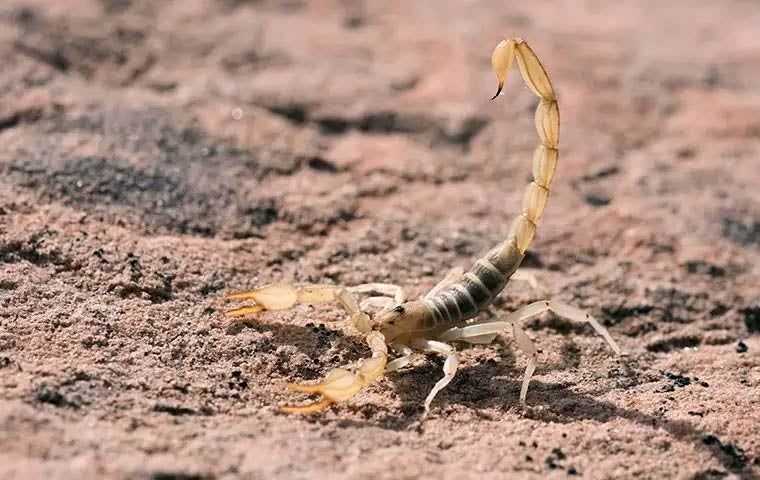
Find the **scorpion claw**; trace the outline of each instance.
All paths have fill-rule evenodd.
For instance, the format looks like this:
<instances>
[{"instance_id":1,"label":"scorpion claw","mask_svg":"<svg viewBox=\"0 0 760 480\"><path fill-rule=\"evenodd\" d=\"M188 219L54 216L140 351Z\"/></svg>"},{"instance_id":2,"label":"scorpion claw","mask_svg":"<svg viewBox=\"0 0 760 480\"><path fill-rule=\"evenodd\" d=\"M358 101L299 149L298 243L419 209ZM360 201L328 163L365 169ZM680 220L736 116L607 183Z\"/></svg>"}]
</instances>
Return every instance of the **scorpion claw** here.
<instances>
[{"instance_id":1,"label":"scorpion claw","mask_svg":"<svg viewBox=\"0 0 760 480\"><path fill-rule=\"evenodd\" d=\"M297 291L293 286L274 284L249 291L226 295L225 300L249 300L253 301L253 305L245 306L226 311L226 315L233 317L241 317L261 312L267 310L281 310L291 308L297 302Z\"/></svg>"},{"instance_id":2,"label":"scorpion claw","mask_svg":"<svg viewBox=\"0 0 760 480\"><path fill-rule=\"evenodd\" d=\"M224 296L225 301L226 300L245 300L254 299L255 291L247 291L249 292L244 292L232 294L228 294Z\"/></svg>"},{"instance_id":3,"label":"scorpion claw","mask_svg":"<svg viewBox=\"0 0 760 480\"><path fill-rule=\"evenodd\" d=\"M334 402L326 397L321 400L307 405L301 406L284 406L280 407L280 411L287 413L304 414L316 413L324 410L330 406Z\"/></svg>"},{"instance_id":4,"label":"scorpion claw","mask_svg":"<svg viewBox=\"0 0 760 480\"><path fill-rule=\"evenodd\" d=\"M308 393L316 393L322 396L321 400L302 406L284 406L279 409L282 411L288 413L306 414L320 412L327 408L334 402L348 399L357 393L362 386L353 374L343 369L335 369L329 373L324 382L315 385L301 384L289 384L288 388L293 391Z\"/></svg>"},{"instance_id":5,"label":"scorpion claw","mask_svg":"<svg viewBox=\"0 0 760 480\"><path fill-rule=\"evenodd\" d=\"M265 308L257 304L252 306L241 307L226 311L226 315L234 317L239 317L260 312Z\"/></svg>"},{"instance_id":6,"label":"scorpion claw","mask_svg":"<svg viewBox=\"0 0 760 480\"><path fill-rule=\"evenodd\" d=\"M321 395L331 401L341 401L346 400L354 396L364 385L359 377L345 369L337 368L328 373L323 382L314 385L302 384L288 384L290 390L308 393L316 393Z\"/></svg>"},{"instance_id":7,"label":"scorpion claw","mask_svg":"<svg viewBox=\"0 0 760 480\"><path fill-rule=\"evenodd\" d=\"M320 401L301 407L283 407L282 411L290 413L311 413L323 410L332 403L345 401L355 396L360 390L378 379L384 372L387 360L387 349L384 337L378 332L373 332L368 335L368 342L373 352L373 356L360 361L356 369L356 373L340 368L332 369L320 384L288 384L289 389L306 393L315 393L323 396Z\"/></svg>"},{"instance_id":8,"label":"scorpion claw","mask_svg":"<svg viewBox=\"0 0 760 480\"><path fill-rule=\"evenodd\" d=\"M281 310L290 308L295 305L298 299L298 292L293 286L281 284L272 284L251 291L228 295L227 300L253 300L261 309L272 310Z\"/></svg>"},{"instance_id":9,"label":"scorpion claw","mask_svg":"<svg viewBox=\"0 0 760 480\"><path fill-rule=\"evenodd\" d=\"M289 390L300 392L309 393L319 393L323 386L323 384L312 385L291 383L287 386Z\"/></svg>"}]
</instances>

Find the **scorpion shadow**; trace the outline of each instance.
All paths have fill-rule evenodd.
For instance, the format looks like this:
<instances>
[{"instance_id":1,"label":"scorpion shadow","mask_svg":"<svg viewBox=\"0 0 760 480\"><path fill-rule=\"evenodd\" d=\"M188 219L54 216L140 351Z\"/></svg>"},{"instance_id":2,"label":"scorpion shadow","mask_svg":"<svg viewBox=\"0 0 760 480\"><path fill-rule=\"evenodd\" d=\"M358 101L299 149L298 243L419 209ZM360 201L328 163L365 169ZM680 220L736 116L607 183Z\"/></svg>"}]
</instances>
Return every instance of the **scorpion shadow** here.
<instances>
[{"instance_id":1,"label":"scorpion shadow","mask_svg":"<svg viewBox=\"0 0 760 480\"><path fill-rule=\"evenodd\" d=\"M684 420L671 420L632 409L623 408L598 398L614 388L581 394L572 390L573 383L542 382L534 378L531 382L529 392L529 402L534 406L542 405L550 408L527 410L523 415L531 420L548 423L569 423L586 420L604 423L620 418L654 429L663 429L676 441L693 444L696 448L707 451L727 470L747 479L760 479L757 470L742 449L731 443L724 443L713 433L702 430L692 423ZM475 365L460 368L455 378L436 398L439 408L452 404L465 405L476 413L485 408L491 408L503 413L520 414L519 393L523 371L515 365L515 354L509 350L499 352L502 358L498 360L491 359ZM411 415L418 419L422 413L421 405L427 393L441 375L443 361L438 358L431 356L427 362L391 376L393 387L403 402L415 406ZM561 348L562 357L577 358L575 349L572 345ZM554 370L561 362L554 366L548 366L547 370ZM565 366L559 369L574 368Z\"/></svg>"},{"instance_id":2,"label":"scorpion shadow","mask_svg":"<svg viewBox=\"0 0 760 480\"><path fill-rule=\"evenodd\" d=\"M534 378L530 383L529 397L531 405L542 405L550 408L526 411L525 416L535 421L550 423L569 423L581 420L591 420L604 423L620 418L654 429L661 428L677 441L692 444L708 452L727 470L749 479L760 479L755 469L741 450L731 444L723 444L715 435L697 428L693 423L682 420L670 420L631 409L626 409L597 398L613 388L585 394L574 392L571 383L543 382ZM501 347L498 359L490 358L477 364L460 368L455 378L438 396L435 402L439 408L452 404L464 405L477 414L485 408L494 409L504 414L515 414L520 411L518 398L523 370L516 365L514 351ZM271 333L271 345L292 345L318 363L313 367L286 372L294 379L310 380L322 377L321 370L328 369L343 361L351 362L367 356L369 351L363 341L321 324L302 326L276 322L246 322L228 326L228 333L234 334L245 328ZM370 426L397 431L424 428L424 423L420 423L424 398L442 374L443 359L436 355L427 355L427 359L387 375L384 384L391 387L401 400L401 416L383 406L371 403L354 404L347 406L365 419L339 419L335 422L341 427L365 427ZM546 371L564 370L577 368L580 362L577 345L569 339L560 348L561 360L552 364L541 364ZM331 365L320 365L320 360L336 340L341 343L341 359L325 359ZM327 420L314 418L310 420L323 423ZM475 346L473 350L493 347Z\"/></svg>"}]
</instances>

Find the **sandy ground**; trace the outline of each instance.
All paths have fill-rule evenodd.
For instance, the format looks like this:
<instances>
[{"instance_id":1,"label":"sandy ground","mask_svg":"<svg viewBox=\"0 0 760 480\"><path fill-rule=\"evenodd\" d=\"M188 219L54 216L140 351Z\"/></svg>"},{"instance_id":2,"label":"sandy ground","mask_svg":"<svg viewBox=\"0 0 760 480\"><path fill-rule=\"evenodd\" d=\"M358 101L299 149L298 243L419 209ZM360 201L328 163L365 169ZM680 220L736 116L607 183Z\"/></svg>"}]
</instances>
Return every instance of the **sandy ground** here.
<instances>
[{"instance_id":1,"label":"sandy ground","mask_svg":"<svg viewBox=\"0 0 760 480\"><path fill-rule=\"evenodd\" d=\"M0 478L298 479L331 478L759 478L760 463L760 4L753 0L467 2L184 0L3 0L0 11ZM525 265L536 270L545 293L515 284L495 307L497 316L533 300L553 296L596 314L630 355L617 359L590 329L547 316L525 325L543 353L525 410L517 403L524 360L507 334L492 346L464 349L459 376L438 396L431 416L421 424L422 400L440 375L442 359L422 356L403 372L391 374L346 404L309 418L281 415L276 406L307 399L287 393L286 382L314 379L367 355L367 349L336 308L301 308L234 325L224 318L223 294L275 281L322 282L349 285L373 281L399 283L420 295L454 265L467 265L505 236L530 173L535 99L515 76L498 102L487 101L496 86L488 64L492 47L505 35L528 39L554 77L563 117L561 162L548 211Z\"/></svg>"}]
</instances>

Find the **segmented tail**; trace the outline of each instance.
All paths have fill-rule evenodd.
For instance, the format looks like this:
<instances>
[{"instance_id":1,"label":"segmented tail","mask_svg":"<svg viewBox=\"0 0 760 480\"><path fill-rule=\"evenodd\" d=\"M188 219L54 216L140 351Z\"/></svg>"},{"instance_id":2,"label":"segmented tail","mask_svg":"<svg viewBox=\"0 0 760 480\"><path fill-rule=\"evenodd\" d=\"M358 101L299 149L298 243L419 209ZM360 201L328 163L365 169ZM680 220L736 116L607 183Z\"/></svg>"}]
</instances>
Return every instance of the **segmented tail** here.
<instances>
[{"instance_id":1,"label":"segmented tail","mask_svg":"<svg viewBox=\"0 0 760 480\"><path fill-rule=\"evenodd\" d=\"M517 269L533 239L539 221L546 205L558 160L559 126L559 108L553 87L546 71L531 48L521 39L510 39L499 42L492 55L492 66L499 82L497 92L494 99L501 93L509 70L516 57L520 72L526 84L540 100L535 113L535 123L540 142L533 155L533 181L528 185L523 199L521 214L514 220L508 238L489 253L486 259L508 278Z\"/></svg>"},{"instance_id":2,"label":"segmented tail","mask_svg":"<svg viewBox=\"0 0 760 480\"><path fill-rule=\"evenodd\" d=\"M535 123L540 142L533 155L533 180L527 187L522 204L522 211L513 223L508 238L489 252L485 257L477 260L472 268L458 280L424 299L425 304L432 314L434 325L451 324L474 317L500 293L519 266L534 236L548 199L551 184L558 161L559 113L556 97L548 75L531 48L521 38L501 41L492 54L492 65L499 82L496 98L501 93L509 69L516 57L523 78L528 86L540 99L535 115Z\"/></svg>"}]
</instances>

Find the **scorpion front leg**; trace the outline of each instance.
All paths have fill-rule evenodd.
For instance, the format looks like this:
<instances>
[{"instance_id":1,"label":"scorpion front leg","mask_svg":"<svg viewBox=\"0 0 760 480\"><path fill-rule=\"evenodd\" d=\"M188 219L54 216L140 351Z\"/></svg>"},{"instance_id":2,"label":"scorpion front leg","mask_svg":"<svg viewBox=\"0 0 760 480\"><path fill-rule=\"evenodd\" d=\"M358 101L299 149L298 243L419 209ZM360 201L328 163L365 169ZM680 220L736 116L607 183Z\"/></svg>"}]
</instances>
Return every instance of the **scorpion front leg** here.
<instances>
[{"instance_id":1,"label":"scorpion front leg","mask_svg":"<svg viewBox=\"0 0 760 480\"><path fill-rule=\"evenodd\" d=\"M319 412L336 402L346 401L354 396L363 388L380 378L384 373L387 361L387 348L384 335L374 330L367 335L367 342L372 352L371 358L361 360L358 364L355 372L340 368L335 369L328 373L324 381L316 385L300 384L290 384L289 386L292 390L310 393L316 393L321 395L321 400L305 406L296 406L282 407L281 410L288 413L299 413L303 414Z\"/></svg>"}]
</instances>

